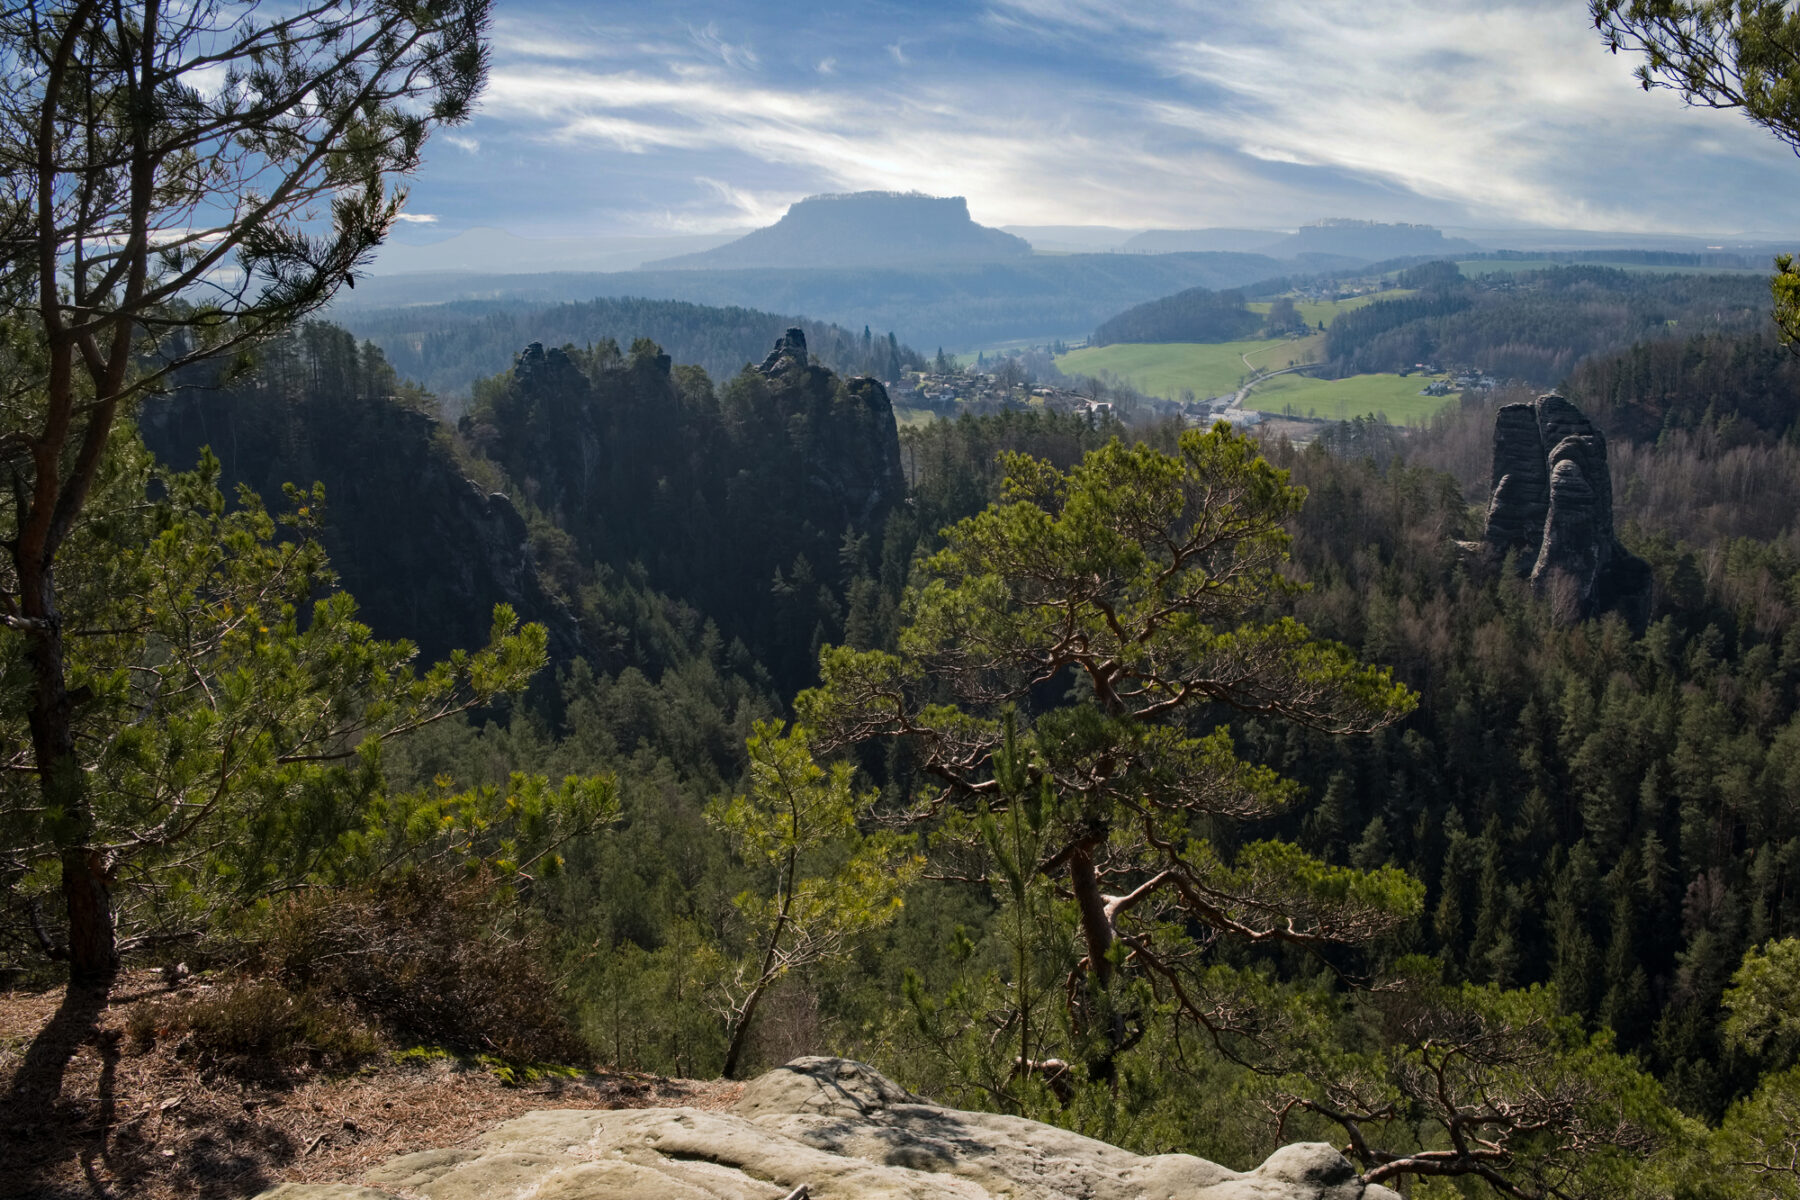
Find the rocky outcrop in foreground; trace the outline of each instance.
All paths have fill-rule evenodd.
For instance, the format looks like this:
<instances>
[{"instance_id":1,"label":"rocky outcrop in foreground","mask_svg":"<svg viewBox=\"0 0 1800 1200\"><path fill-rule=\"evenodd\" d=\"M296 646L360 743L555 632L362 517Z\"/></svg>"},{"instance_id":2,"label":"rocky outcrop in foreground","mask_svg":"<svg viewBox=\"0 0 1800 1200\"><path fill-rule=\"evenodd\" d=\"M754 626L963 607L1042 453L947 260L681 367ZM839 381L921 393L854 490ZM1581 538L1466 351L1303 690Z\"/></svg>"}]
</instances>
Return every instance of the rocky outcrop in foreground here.
<instances>
[{"instance_id":1,"label":"rocky outcrop in foreground","mask_svg":"<svg viewBox=\"0 0 1800 1200\"><path fill-rule=\"evenodd\" d=\"M1530 404L1508 404L1497 412L1493 450L1492 489L1484 537L1485 546L1496 559L1515 552L1520 572L1528 572L1535 590L1552 595L1569 619L1583 619L1617 611L1640 631L1647 621L1651 577L1648 565L1621 546L1614 532L1611 483L1604 437L1575 405L1557 393L1548 393Z\"/></svg>"},{"instance_id":2,"label":"rocky outcrop in foreground","mask_svg":"<svg viewBox=\"0 0 1800 1200\"><path fill-rule=\"evenodd\" d=\"M1399 1200L1394 1191L1361 1183L1351 1163L1325 1143L1284 1146L1252 1172L1239 1173L1188 1155L1140 1156L1061 1129L1016 1117L959 1111L928 1104L860 1063L828 1058L802 1058L750 1082L731 1113L684 1108L534 1112L496 1127L471 1148L426 1151L397 1158L365 1175L370 1186L288 1184L263 1193L259 1200L388 1200L395 1192L441 1200L621 1200L651 1196L671 1200L782 1200L797 1194L811 1200L1147 1200Z\"/></svg>"}]
</instances>

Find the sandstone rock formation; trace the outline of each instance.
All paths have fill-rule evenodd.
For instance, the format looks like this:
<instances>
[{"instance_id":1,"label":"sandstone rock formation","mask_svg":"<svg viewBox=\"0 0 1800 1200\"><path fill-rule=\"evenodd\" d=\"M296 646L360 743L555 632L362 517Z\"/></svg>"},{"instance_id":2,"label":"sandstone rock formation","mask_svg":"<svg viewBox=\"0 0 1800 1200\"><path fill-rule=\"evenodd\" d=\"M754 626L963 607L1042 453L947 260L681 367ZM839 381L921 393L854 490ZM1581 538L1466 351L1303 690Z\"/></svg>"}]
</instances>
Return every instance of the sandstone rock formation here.
<instances>
[{"instance_id":1,"label":"sandstone rock formation","mask_svg":"<svg viewBox=\"0 0 1800 1200\"><path fill-rule=\"evenodd\" d=\"M775 345L758 369L765 376L774 375L785 366L786 359L803 367L808 364L808 353L803 329L791 326Z\"/></svg>"},{"instance_id":2,"label":"sandstone rock formation","mask_svg":"<svg viewBox=\"0 0 1800 1200\"><path fill-rule=\"evenodd\" d=\"M861 1064L839 1059L802 1058L752 1081L730 1114L683 1108L603 1111L560 1110L530 1113L491 1130L472 1148L432 1150L400 1157L366 1174L371 1188L346 1185L285 1185L263 1193L259 1200L386 1200L394 1192L436 1200L611 1200L656 1197L671 1200L779 1200L799 1194L811 1200L1303 1200L1398 1200L1396 1192L1360 1181L1352 1164L1323 1142L1282 1147L1254 1171L1239 1173L1189 1155L1141 1156L1050 1126L1016 1117L958 1111L928 1104Z\"/></svg>"},{"instance_id":3,"label":"sandstone rock formation","mask_svg":"<svg viewBox=\"0 0 1800 1200\"><path fill-rule=\"evenodd\" d=\"M239 483L248 484L277 514L287 509L282 484L323 482L327 493L321 540L344 589L357 599L360 616L380 637L412 639L426 664L486 642L496 603L509 603L522 620L546 624L553 659L566 660L586 653L581 630L573 614L545 587L532 554L526 522L508 496L469 480L436 420L392 397L337 393L289 398L267 388L191 387L146 401L137 422L145 443L160 460L178 469L190 469L208 444L221 461L221 486L229 497Z\"/></svg>"},{"instance_id":4,"label":"sandstone rock formation","mask_svg":"<svg viewBox=\"0 0 1800 1200\"><path fill-rule=\"evenodd\" d=\"M1491 494L1483 543L1495 559L1514 552L1519 570L1528 574L1539 594L1550 594L1565 619L1577 620L1617 611L1640 630L1648 619L1650 576L1648 565L1621 546L1614 532L1611 483L1604 437L1575 405L1554 392L1531 403L1502 406L1496 417Z\"/></svg>"}]
</instances>

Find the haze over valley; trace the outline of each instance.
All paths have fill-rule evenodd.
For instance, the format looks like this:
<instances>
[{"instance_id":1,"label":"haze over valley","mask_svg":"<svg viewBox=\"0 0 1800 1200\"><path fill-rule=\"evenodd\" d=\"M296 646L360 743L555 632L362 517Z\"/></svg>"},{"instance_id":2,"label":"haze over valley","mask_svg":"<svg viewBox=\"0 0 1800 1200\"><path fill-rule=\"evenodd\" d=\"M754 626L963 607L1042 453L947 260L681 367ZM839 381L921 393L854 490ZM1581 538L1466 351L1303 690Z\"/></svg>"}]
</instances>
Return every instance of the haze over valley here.
<instances>
[{"instance_id":1,"label":"haze over valley","mask_svg":"<svg viewBox=\"0 0 1800 1200\"><path fill-rule=\"evenodd\" d=\"M1358 2L574 3L570 0L16 1L0 17L0 836L0 1195L72 1200L455 1200L459 1197L968 1200L1800 1200L1800 193L1800 10L1780 0Z\"/></svg>"}]
</instances>

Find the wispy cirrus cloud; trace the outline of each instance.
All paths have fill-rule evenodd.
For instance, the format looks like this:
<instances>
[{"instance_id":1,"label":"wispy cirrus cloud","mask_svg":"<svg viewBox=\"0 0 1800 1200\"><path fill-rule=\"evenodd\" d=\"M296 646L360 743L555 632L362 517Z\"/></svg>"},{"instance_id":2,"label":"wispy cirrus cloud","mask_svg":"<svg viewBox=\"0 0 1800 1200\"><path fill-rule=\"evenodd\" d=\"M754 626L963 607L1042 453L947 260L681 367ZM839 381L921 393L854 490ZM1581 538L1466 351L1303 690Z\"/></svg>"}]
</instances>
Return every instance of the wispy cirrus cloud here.
<instances>
[{"instance_id":1,"label":"wispy cirrus cloud","mask_svg":"<svg viewBox=\"0 0 1800 1200\"><path fill-rule=\"evenodd\" d=\"M1128 9L1102 0L990 0L985 4L670 3L651 11L612 2L571 8L520 0L495 32L493 78L479 117L456 137L471 156L438 160L418 184L421 200L451 223L508 224L543 233L593 225L636 230L741 226L815 191L889 187L968 196L977 218L992 223L1288 226L1329 214L1468 224L1534 224L1644 230L1776 230L1800 224L1792 156L1736 115L1685 110L1672 96L1639 92L1625 60L1605 54L1579 4L1545 0L1354 3L1349 0L1176 0Z\"/></svg>"}]
</instances>

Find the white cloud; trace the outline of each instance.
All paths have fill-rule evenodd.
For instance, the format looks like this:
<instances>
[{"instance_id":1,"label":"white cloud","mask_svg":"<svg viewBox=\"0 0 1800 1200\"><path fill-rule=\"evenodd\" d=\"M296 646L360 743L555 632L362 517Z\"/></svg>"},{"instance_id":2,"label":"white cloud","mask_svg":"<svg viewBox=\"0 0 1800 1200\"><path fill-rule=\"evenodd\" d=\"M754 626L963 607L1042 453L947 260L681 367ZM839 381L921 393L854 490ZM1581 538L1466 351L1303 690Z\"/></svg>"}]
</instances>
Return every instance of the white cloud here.
<instances>
[{"instance_id":1,"label":"white cloud","mask_svg":"<svg viewBox=\"0 0 1800 1200\"><path fill-rule=\"evenodd\" d=\"M396 219L404 223L425 224L434 224L438 222L438 216L433 214L413 213L402 212L396 215Z\"/></svg>"},{"instance_id":2,"label":"white cloud","mask_svg":"<svg viewBox=\"0 0 1800 1200\"><path fill-rule=\"evenodd\" d=\"M667 228L766 222L793 198L818 191L880 188L966 195L977 218L991 223L1287 226L1322 216L1649 229L1698 224L1715 229L1800 221L1788 187L1752 199L1741 181L1775 179L1794 168L1778 146L1734 114L1696 112L1634 87L1627 58L1606 56L1579 4L1524 0L1268 0L1254 7L1220 0L1172 0L1126 10L1109 0L993 0L974 14L855 22L853 34L821 24L804 48L770 41L754 48L733 27L747 11L735 5L669 39L660 22L637 28L575 24L550 40L542 23L509 18L495 38L496 64L478 124L445 140L474 155L481 147L578 146L588 162L615 160L632 184L593 203Z\"/></svg>"},{"instance_id":3,"label":"white cloud","mask_svg":"<svg viewBox=\"0 0 1800 1200\"><path fill-rule=\"evenodd\" d=\"M726 182L699 175L694 181L731 207L731 218L723 223L729 226L765 226L778 220L792 203L804 197L805 192L779 191L763 192L741 188Z\"/></svg>"},{"instance_id":4,"label":"white cloud","mask_svg":"<svg viewBox=\"0 0 1800 1200\"><path fill-rule=\"evenodd\" d=\"M1581 8L1492 3L1471 8L1409 2L1373 6L1339 0L1274 0L1255 9L1255 20L1216 27L1204 37L1166 42L1153 56L1160 69L1203 85L1210 97L1201 105L1162 105L1159 119L1207 130L1255 158L1344 170L1391 184L1408 193L1461 205L1479 218L1646 228L1671 224L1620 186L1628 175L1648 194L1661 181L1644 175L1645 158L1708 154L1707 146L1731 145L1730 153L1765 158L1752 129L1734 117L1683 110L1666 95L1647 99L1632 83L1629 61L1604 54Z\"/></svg>"},{"instance_id":5,"label":"white cloud","mask_svg":"<svg viewBox=\"0 0 1800 1200\"><path fill-rule=\"evenodd\" d=\"M689 27L690 39L710 57L715 57L729 67L738 68L749 68L757 66L760 61L756 51L747 43L733 43L721 35L716 22L709 22L700 28Z\"/></svg>"}]
</instances>

